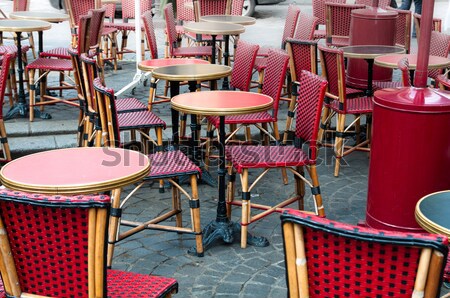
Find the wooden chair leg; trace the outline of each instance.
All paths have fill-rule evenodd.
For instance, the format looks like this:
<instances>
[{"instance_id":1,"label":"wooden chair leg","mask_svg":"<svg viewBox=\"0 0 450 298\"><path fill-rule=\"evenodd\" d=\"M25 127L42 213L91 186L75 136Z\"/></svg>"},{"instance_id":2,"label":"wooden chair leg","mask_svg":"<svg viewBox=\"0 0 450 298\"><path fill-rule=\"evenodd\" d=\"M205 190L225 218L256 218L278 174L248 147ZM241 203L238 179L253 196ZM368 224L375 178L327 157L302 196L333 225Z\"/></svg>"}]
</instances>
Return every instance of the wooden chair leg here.
<instances>
[{"instance_id":1,"label":"wooden chair leg","mask_svg":"<svg viewBox=\"0 0 450 298\"><path fill-rule=\"evenodd\" d=\"M28 36L30 47L32 51L33 58L36 59L36 55L34 39L33 34L31 31L29 34L28 32Z\"/></svg>"},{"instance_id":2,"label":"wooden chair leg","mask_svg":"<svg viewBox=\"0 0 450 298\"><path fill-rule=\"evenodd\" d=\"M175 216L176 222L176 227L182 227L182 214L180 198L180 192L178 188L174 186L172 186L172 210L176 211L177 212Z\"/></svg>"},{"instance_id":3,"label":"wooden chair leg","mask_svg":"<svg viewBox=\"0 0 450 298\"><path fill-rule=\"evenodd\" d=\"M298 201L298 206L299 210L304 210L304 202L305 188L305 184L303 180L299 177L295 175L294 174L295 182L295 191ZM304 177L304 168L302 167L297 167L296 170L300 175Z\"/></svg>"},{"instance_id":4,"label":"wooden chair leg","mask_svg":"<svg viewBox=\"0 0 450 298\"><path fill-rule=\"evenodd\" d=\"M12 159L11 156L10 149L7 138L7 135L3 119L0 119L0 131L1 141L3 152L4 157L6 161L10 161Z\"/></svg>"},{"instance_id":5,"label":"wooden chair leg","mask_svg":"<svg viewBox=\"0 0 450 298\"><path fill-rule=\"evenodd\" d=\"M317 210L317 214L320 216L325 217L325 211L320 190L320 186L317 172L316 165L313 165L309 166L309 175L310 175L313 187L311 191L312 191L315 202L315 203Z\"/></svg>"},{"instance_id":6,"label":"wooden chair leg","mask_svg":"<svg viewBox=\"0 0 450 298\"><path fill-rule=\"evenodd\" d=\"M207 125L207 129L205 147L205 162L204 167L205 165L205 170L208 171L209 169L210 162L211 148L213 140L213 135L214 129L212 124L208 121Z\"/></svg>"},{"instance_id":7,"label":"wooden chair leg","mask_svg":"<svg viewBox=\"0 0 450 298\"><path fill-rule=\"evenodd\" d=\"M227 217L230 221L231 219L232 209L232 205L230 204L234 201L235 189L235 179L236 177L234 169L231 163L228 163L228 172L229 178L227 188L227 202L226 206L227 210Z\"/></svg>"},{"instance_id":8,"label":"wooden chair leg","mask_svg":"<svg viewBox=\"0 0 450 298\"><path fill-rule=\"evenodd\" d=\"M242 176L241 175L242 193L242 204L241 227L241 248L246 248L247 244L248 223L249 224L250 223L251 213L251 206L249 189L248 180L248 169L243 169Z\"/></svg>"},{"instance_id":9,"label":"wooden chair leg","mask_svg":"<svg viewBox=\"0 0 450 298\"><path fill-rule=\"evenodd\" d=\"M29 120L30 122L34 121L34 116L35 98L35 88L34 81L35 71L36 70L32 69L30 70L29 71L29 82L30 86L32 86L29 91Z\"/></svg>"},{"instance_id":10,"label":"wooden chair leg","mask_svg":"<svg viewBox=\"0 0 450 298\"><path fill-rule=\"evenodd\" d=\"M340 168L341 158L343 157L344 145L344 137L343 137L345 122L345 114L338 114L337 119L336 135L335 142L335 154L336 160L334 174L335 177L338 177Z\"/></svg>"},{"instance_id":11,"label":"wooden chair leg","mask_svg":"<svg viewBox=\"0 0 450 298\"><path fill-rule=\"evenodd\" d=\"M258 89L257 92L260 93L262 93L262 86L264 78L264 71L260 71L262 72L259 72L258 77L258 87L257 85Z\"/></svg>"},{"instance_id":12,"label":"wooden chair leg","mask_svg":"<svg viewBox=\"0 0 450 298\"><path fill-rule=\"evenodd\" d=\"M192 195L192 199L190 203L191 209L192 226L195 234L196 240L196 248L197 256L201 257L204 253L203 244L203 240L201 224L200 219L200 214L199 201L198 194L197 179L196 175L191 175L190 180Z\"/></svg>"},{"instance_id":13,"label":"wooden chair leg","mask_svg":"<svg viewBox=\"0 0 450 298\"><path fill-rule=\"evenodd\" d=\"M320 125L318 133L318 137L317 139L319 143L322 143L325 135L325 129L328 125L328 120L329 114L330 112L328 107L324 107L323 110Z\"/></svg>"},{"instance_id":14,"label":"wooden chair leg","mask_svg":"<svg viewBox=\"0 0 450 298\"><path fill-rule=\"evenodd\" d=\"M109 231L108 236L107 261L107 267L110 268L112 264L112 262L114 251L114 247L117 240L117 236L119 228L120 222L120 216L118 212L113 212L115 213L110 215ZM121 189L116 189L111 192L112 200L111 210L120 211L120 203Z\"/></svg>"}]
</instances>

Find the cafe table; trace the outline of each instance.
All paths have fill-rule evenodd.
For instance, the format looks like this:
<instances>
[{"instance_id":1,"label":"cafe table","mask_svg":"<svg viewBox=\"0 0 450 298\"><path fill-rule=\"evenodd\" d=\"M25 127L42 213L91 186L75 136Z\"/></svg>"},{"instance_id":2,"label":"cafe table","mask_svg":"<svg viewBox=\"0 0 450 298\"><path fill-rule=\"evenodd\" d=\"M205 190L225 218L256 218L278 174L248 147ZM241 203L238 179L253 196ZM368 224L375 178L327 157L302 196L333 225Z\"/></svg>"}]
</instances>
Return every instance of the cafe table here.
<instances>
[{"instance_id":1,"label":"cafe table","mask_svg":"<svg viewBox=\"0 0 450 298\"><path fill-rule=\"evenodd\" d=\"M352 46L341 47L345 58L349 58L360 59L364 59L367 63L368 70L367 71L367 83L366 96L373 96L373 88L372 84L373 80L373 73L374 59L379 56L388 54L399 53L405 53L405 48L397 46L381 45L354 45Z\"/></svg>"},{"instance_id":2,"label":"cafe table","mask_svg":"<svg viewBox=\"0 0 450 298\"><path fill-rule=\"evenodd\" d=\"M374 63L379 66L389 68L393 68L393 69L397 68L398 61L405 57L407 58L409 63L409 67L411 70L415 70L417 66L417 54L391 54L387 55L382 55L375 58ZM450 59L443 57L431 55L430 54L427 69L439 69L444 68L450 66Z\"/></svg>"},{"instance_id":3,"label":"cafe table","mask_svg":"<svg viewBox=\"0 0 450 298\"><path fill-rule=\"evenodd\" d=\"M0 171L0 181L7 188L20 191L35 193L57 195L69 195L90 194L111 191L112 200L107 264L111 265L119 224L119 216L113 213L120 210L120 197L122 187L141 181L150 172L150 163L148 158L139 152L120 148L94 147L83 147L81 148L73 148L52 150L28 155L14 160L4 165Z\"/></svg>"},{"instance_id":4,"label":"cafe table","mask_svg":"<svg viewBox=\"0 0 450 298\"><path fill-rule=\"evenodd\" d=\"M11 19L30 20L37 20L46 21L52 23L58 23L69 20L69 15L61 13L54 12L40 11L16 11L10 13L9 16Z\"/></svg>"},{"instance_id":5,"label":"cafe table","mask_svg":"<svg viewBox=\"0 0 450 298\"><path fill-rule=\"evenodd\" d=\"M38 20L26 20L0 19L0 32L11 32L19 36L23 33L29 33L37 31L39 39L39 52L43 51L43 31L51 29L51 25L49 22ZM5 120L18 116L27 117L28 105L25 98L23 75L24 70L23 68L21 39L17 37L17 52L18 50L17 58L18 64L19 86L18 103L11 108L5 116ZM41 117L46 119L50 118L50 115L42 112ZM37 110L38 114L41 111Z\"/></svg>"},{"instance_id":6,"label":"cafe table","mask_svg":"<svg viewBox=\"0 0 450 298\"><path fill-rule=\"evenodd\" d=\"M219 116L220 120L219 129L219 167L218 172L219 188L218 186L219 197L216 218L204 228L203 235L204 249L208 249L214 241L221 239L226 243L232 243L234 239L234 233L240 229L240 224L231 222L227 217L225 193L226 195L225 180L226 171L225 166L225 116L253 113L266 111L272 108L273 103L273 99L269 96L263 94L251 92L233 91L217 90L219 91L207 91L181 94L173 97L171 101L172 109L181 112L189 114ZM248 240L252 245L267 246L267 240L263 237L257 237L251 236Z\"/></svg>"},{"instance_id":7,"label":"cafe table","mask_svg":"<svg viewBox=\"0 0 450 298\"><path fill-rule=\"evenodd\" d=\"M437 192L425 196L418 201L415 208L415 218L418 224L425 230L431 233L440 234L450 237L450 190L446 190ZM449 283L450 279L450 260L448 257L444 276L444 280Z\"/></svg>"}]
</instances>

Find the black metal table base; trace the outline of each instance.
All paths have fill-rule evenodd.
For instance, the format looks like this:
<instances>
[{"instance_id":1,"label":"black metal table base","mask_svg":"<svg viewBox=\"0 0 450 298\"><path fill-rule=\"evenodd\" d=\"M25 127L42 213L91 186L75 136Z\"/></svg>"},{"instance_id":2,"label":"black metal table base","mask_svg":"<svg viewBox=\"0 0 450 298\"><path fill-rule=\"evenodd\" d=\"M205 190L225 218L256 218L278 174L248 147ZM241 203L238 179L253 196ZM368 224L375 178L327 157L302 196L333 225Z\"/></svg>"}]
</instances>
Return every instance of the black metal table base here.
<instances>
[{"instance_id":1,"label":"black metal table base","mask_svg":"<svg viewBox=\"0 0 450 298\"><path fill-rule=\"evenodd\" d=\"M5 116L5 120L7 120L17 117L15 116L23 117L27 117L28 115L29 108L26 104L18 103L11 108ZM39 108L34 108L34 113L36 118L37 117L43 119L50 119L52 118L50 114L49 113L41 112Z\"/></svg>"},{"instance_id":2,"label":"black metal table base","mask_svg":"<svg viewBox=\"0 0 450 298\"><path fill-rule=\"evenodd\" d=\"M221 240L225 243L229 244L233 243L235 238L239 239L241 234L241 224L228 221L220 221L214 220L207 225L203 230L203 247L205 251L210 248L215 241ZM258 247L265 247L269 245L269 241L265 237L261 237L253 236L249 234L247 238L247 244ZM196 247L192 247L188 252L191 254L196 254Z\"/></svg>"}]
</instances>

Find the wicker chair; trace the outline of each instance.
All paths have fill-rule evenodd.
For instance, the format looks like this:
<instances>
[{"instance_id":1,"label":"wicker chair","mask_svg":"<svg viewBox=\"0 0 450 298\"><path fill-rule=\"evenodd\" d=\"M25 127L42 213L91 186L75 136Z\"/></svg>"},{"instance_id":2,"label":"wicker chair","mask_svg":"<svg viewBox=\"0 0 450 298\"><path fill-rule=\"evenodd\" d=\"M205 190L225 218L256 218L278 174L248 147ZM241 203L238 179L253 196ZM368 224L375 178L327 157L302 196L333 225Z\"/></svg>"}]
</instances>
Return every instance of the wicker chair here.
<instances>
[{"instance_id":1,"label":"wicker chair","mask_svg":"<svg viewBox=\"0 0 450 298\"><path fill-rule=\"evenodd\" d=\"M4 99L10 67L11 65L11 61L14 56L15 55L11 53L5 52L1 58L0 81L0 107L3 107ZM4 123L3 115L3 111L0 111L0 131L1 149L2 157L0 158L0 162L7 162L11 160L11 155L7 137L7 135Z\"/></svg>"},{"instance_id":2,"label":"wicker chair","mask_svg":"<svg viewBox=\"0 0 450 298\"><path fill-rule=\"evenodd\" d=\"M344 58L342 50L319 44L320 59L322 67L322 74L327 80L329 84L320 128L318 140L321 142L326 132L333 132L335 136L334 148L336 160L334 175L338 177L342 157L356 150L365 151L370 151L368 145L370 144L371 118L373 107L372 97L362 96L360 92L346 87ZM360 120L362 116L366 116L367 131L365 141L360 136ZM356 143L351 147L345 142L345 137L349 135L351 127L355 127L354 132L356 135ZM336 130L331 130L330 125L331 119L337 115L337 123ZM346 126L346 115L353 115L356 119Z\"/></svg>"},{"instance_id":3,"label":"wicker chair","mask_svg":"<svg viewBox=\"0 0 450 298\"><path fill-rule=\"evenodd\" d=\"M447 237L441 235L409 233L379 230L342 223L295 210L287 210L281 215L286 271L286 281L288 289L288 297L405 297L438 297L442 280L443 267L448 251L448 242Z\"/></svg>"},{"instance_id":4,"label":"wicker chair","mask_svg":"<svg viewBox=\"0 0 450 298\"><path fill-rule=\"evenodd\" d=\"M430 46L430 50L429 54L431 55L443 57L448 57L448 54L450 50L450 35L436 31L432 31L431 33ZM443 69L435 69L433 70L429 70L428 73L428 77L434 79L436 79L438 75L443 73Z\"/></svg>"},{"instance_id":5,"label":"wicker chair","mask_svg":"<svg viewBox=\"0 0 450 298\"><path fill-rule=\"evenodd\" d=\"M412 14L412 12L408 10L404 10L388 7L385 9L397 12L398 16L396 20L395 45L400 46L405 48L406 53L410 53L411 37Z\"/></svg>"},{"instance_id":6,"label":"wicker chair","mask_svg":"<svg viewBox=\"0 0 450 298\"><path fill-rule=\"evenodd\" d=\"M241 227L241 247L245 248L247 243L247 230L249 224L283 208L291 203L298 202L299 208L303 210L304 182L310 186L314 199L315 213L325 217L316 168L317 148L316 141L325 90L327 83L323 78L304 70L299 79L300 89L298 99L297 118L294 146L231 146L226 149L226 158L230 162L229 175L235 177L235 170L240 174L242 189L242 202L234 201L235 185L232 177L228 182L228 204L242 206ZM251 196L250 192L266 173L272 168L284 168L292 172L295 178L295 196L272 206L250 203ZM251 185L249 185L249 170L254 168L264 169ZM251 207L265 211L251 217ZM304 167L306 167L312 181L307 180L304 176ZM307 142L309 146L308 151L305 150ZM231 218L231 206L228 213Z\"/></svg>"},{"instance_id":7,"label":"wicker chair","mask_svg":"<svg viewBox=\"0 0 450 298\"><path fill-rule=\"evenodd\" d=\"M111 233L110 243L114 243L132 235L145 229L153 229L181 233L187 233L195 235L196 251L197 256L203 256L203 240L200 219L200 208L197 186L197 176L201 175L201 170L185 155L180 150L168 151L163 151L162 144L162 130L158 129L157 134L158 142L155 146L156 152L148 156L152 166L149 174L142 183L137 186L135 190L139 189L145 182L157 180L160 181L160 192L164 192L164 184L162 180L168 181L172 187L172 210L165 210L155 218L144 222L137 222L121 220L121 212L117 212L113 215L116 223L133 227L122 233ZM106 145L112 147L123 146L121 140L120 133L125 123L133 121L142 121L142 116L137 115L133 116L134 113L126 113L118 114L116 110L114 96L114 91L104 86L99 78L95 78L94 83L95 94L100 111L103 135L107 137ZM188 197L191 216L192 227L188 228L182 226L181 193ZM191 188L191 194L180 186L178 179L183 176L188 177ZM175 216L175 226L171 225L163 224L165 220ZM134 191L121 203L116 201L113 208L120 208L134 192ZM112 250L108 258L112 258ZM119 227L115 227L116 232Z\"/></svg>"},{"instance_id":8,"label":"wicker chair","mask_svg":"<svg viewBox=\"0 0 450 298\"><path fill-rule=\"evenodd\" d=\"M389 7L391 0L379 0L378 5L381 9L387 9L385 8ZM366 6L370 6L371 7L373 3L373 0L355 0L355 4L361 4Z\"/></svg>"},{"instance_id":9,"label":"wicker chair","mask_svg":"<svg viewBox=\"0 0 450 298\"><path fill-rule=\"evenodd\" d=\"M449 76L450 70L447 70L445 73L437 76L436 80L440 89L450 91L450 80Z\"/></svg>"},{"instance_id":10,"label":"wicker chair","mask_svg":"<svg viewBox=\"0 0 450 298\"><path fill-rule=\"evenodd\" d=\"M351 11L357 9L365 8L365 5L356 4L334 3L330 3L326 2L326 44L339 47L344 46L349 46L350 34Z\"/></svg>"},{"instance_id":11,"label":"wicker chair","mask_svg":"<svg viewBox=\"0 0 450 298\"><path fill-rule=\"evenodd\" d=\"M344 3L347 1L343 0L312 0L312 3L313 15L318 18L318 24L321 25L325 26L326 24L326 13L325 2L330 3ZM326 29L322 29L317 26L315 31L314 34L314 38L317 39L322 39L326 37Z\"/></svg>"},{"instance_id":12,"label":"wicker chair","mask_svg":"<svg viewBox=\"0 0 450 298\"><path fill-rule=\"evenodd\" d=\"M420 28L421 18L421 14L414 13L413 15L414 23L416 30L417 42L419 42L420 36ZM432 25L432 31L442 32L442 20L439 18L433 18Z\"/></svg>"},{"instance_id":13,"label":"wicker chair","mask_svg":"<svg viewBox=\"0 0 450 298\"><path fill-rule=\"evenodd\" d=\"M401 81L399 82L374 82L374 90L377 90L385 88L409 87L412 86L411 81L409 65L409 60L405 57L400 60L399 60L397 64L398 68L401 72Z\"/></svg>"},{"instance_id":14,"label":"wicker chair","mask_svg":"<svg viewBox=\"0 0 450 298\"><path fill-rule=\"evenodd\" d=\"M10 297L125 297L169 297L178 291L178 285L176 279L115 270L108 270L105 263L110 205L110 197L105 195L65 196L51 196L4 190L0 194L0 223L5 232L0 236L2 265L0 269L6 293Z\"/></svg>"}]
</instances>

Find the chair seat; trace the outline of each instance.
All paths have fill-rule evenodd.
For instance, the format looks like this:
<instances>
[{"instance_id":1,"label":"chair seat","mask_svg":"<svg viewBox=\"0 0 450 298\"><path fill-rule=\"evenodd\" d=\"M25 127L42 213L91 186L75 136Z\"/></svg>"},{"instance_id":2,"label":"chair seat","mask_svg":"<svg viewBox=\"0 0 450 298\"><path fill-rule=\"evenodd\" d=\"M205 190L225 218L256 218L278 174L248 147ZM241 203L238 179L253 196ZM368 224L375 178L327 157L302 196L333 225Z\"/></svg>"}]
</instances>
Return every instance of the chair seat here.
<instances>
[{"instance_id":1,"label":"chair seat","mask_svg":"<svg viewBox=\"0 0 450 298\"><path fill-rule=\"evenodd\" d=\"M39 55L39 57L44 58L53 58L66 59L70 59L70 56L67 47L57 47L59 48L54 48L47 51L41 52Z\"/></svg>"},{"instance_id":2,"label":"chair seat","mask_svg":"<svg viewBox=\"0 0 450 298\"><path fill-rule=\"evenodd\" d=\"M117 29L112 27L104 27L102 30L102 35L108 35L117 31Z\"/></svg>"},{"instance_id":3,"label":"chair seat","mask_svg":"<svg viewBox=\"0 0 450 298\"><path fill-rule=\"evenodd\" d=\"M177 57L180 56L186 57L205 56L211 56L212 52L212 48L209 46L195 46L191 47L173 48L173 56Z\"/></svg>"},{"instance_id":4,"label":"chair seat","mask_svg":"<svg viewBox=\"0 0 450 298\"><path fill-rule=\"evenodd\" d=\"M273 122L276 120L267 112L260 112L256 113L246 114L240 115L236 115L226 116L225 119L225 124L247 124L264 123ZM211 122L216 128L219 127L220 119L218 116L206 116L207 120Z\"/></svg>"},{"instance_id":5,"label":"chair seat","mask_svg":"<svg viewBox=\"0 0 450 298\"><path fill-rule=\"evenodd\" d=\"M104 26L104 30L102 33L107 29L109 30L113 28L119 30L135 31L135 24L133 23L105 23ZM143 32L144 28L143 25L141 25L141 29Z\"/></svg>"},{"instance_id":6,"label":"chair seat","mask_svg":"<svg viewBox=\"0 0 450 298\"><path fill-rule=\"evenodd\" d=\"M326 30L324 29L319 29L314 31L314 38L317 39L322 39L326 37Z\"/></svg>"},{"instance_id":7,"label":"chair seat","mask_svg":"<svg viewBox=\"0 0 450 298\"><path fill-rule=\"evenodd\" d=\"M143 180L149 180L165 178L176 177L182 175L190 175L194 174L201 175L201 169L197 166L182 152L178 150L172 151L167 151L155 153L148 156L150 160L151 167L149 175Z\"/></svg>"},{"instance_id":8,"label":"chair seat","mask_svg":"<svg viewBox=\"0 0 450 298\"><path fill-rule=\"evenodd\" d=\"M374 82L373 89L374 91L386 88L396 88L403 87L403 83L401 82L384 82L378 81L380 82Z\"/></svg>"},{"instance_id":9,"label":"chair seat","mask_svg":"<svg viewBox=\"0 0 450 298\"><path fill-rule=\"evenodd\" d=\"M301 148L297 148L293 146L228 146L226 149L226 158L231 162L238 173L241 173L244 168L265 168L288 167L292 167L309 165L315 163L315 161L310 160L303 150Z\"/></svg>"},{"instance_id":10,"label":"chair seat","mask_svg":"<svg viewBox=\"0 0 450 298\"><path fill-rule=\"evenodd\" d=\"M147 105L146 105L135 98L120 98L115 100L116 108L118 113L130 112L135 111L146 111L147 109Z\"/></svg>"},{"instance_id":11,"label":"chair seat","mask_svg":"<svg viewBox=\"0 0 450 298\"><path fill-rule=\"evenodd\" d=\"M349 114L359 114L372 113L373 109L373 97L371 97L363 96L365 97L349 98L346 101L346 113ZM345 111L340 110L339 107L339 102L335 100L331 103L330 108L332 109L338 113L342 113Z\"/></svg>"},{"instance_id":12,"label":"chair seat","mask_svg":"<svg viewBox=\"0 0 450 298\"><path fill-rule=\"evenodd\" d=\"M139 111L126 113L122 113L118 114L118 119L117 119L119 126L120 130L135 129L143 128L158 127L166 127L166 123L152 112L145 110L147 111Z\"/></svg>"},{"instance_id":13,"label":"chair seat","mask_svg":"<svg viewBox=\"0 0 450 298\"><path fill-rule=\"evenodd\" d=\"M12 54L17 54L17 50L18 50L16 45L1 45L0 48L0 54L2 54L5 52L14 53ZM27 45L21 45L22 53L25 53L31 48Z\"/></svg>"},{"instance_id":14,"label":"chair seat","mask_svg":"<svg viewBox=\"0 0 450 298\"><path fill-rule=\"evenodd\" d=\"M59 71L69 71L73 70L73 66L71 60L61 59L43 58L39 58L28 64L26 68L29 69L38 69L42 70Z\"/></svg>"},{"instance_id":15,"label":"chair seat","mask_svg":"<svg viewBox=\"0 0 450 298\"><path fill-rule=\"evenodd\" d=\"M164 297L173 291L178 292L178 284L176 280L172 278L168 278L160 276L148 275L116 270L107 270L107 293L108 297Z\"/></svg>"},{"instance_id":16,"label":"chair seat","mask_svg":"<svg viewBox=\"0 0 450 298\"><path fill-rule=\"evenodd\" d=\"M347 46L351 45L349 43L349 38L347 37L332 37L331 43L326 43L329 44L333 46L340 47Z\"/></svg>"}]
</instances>

